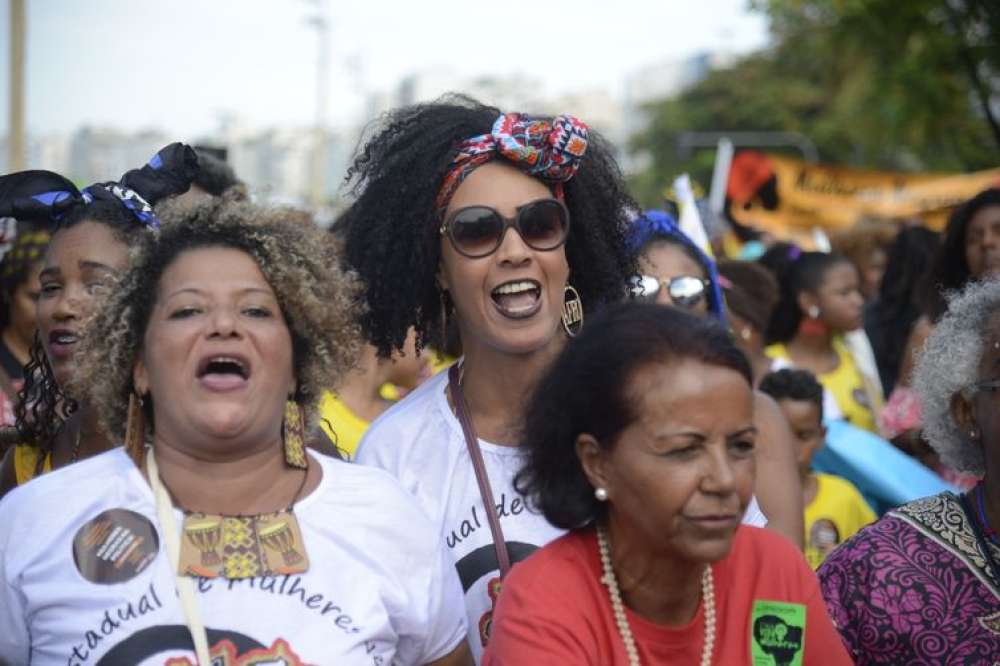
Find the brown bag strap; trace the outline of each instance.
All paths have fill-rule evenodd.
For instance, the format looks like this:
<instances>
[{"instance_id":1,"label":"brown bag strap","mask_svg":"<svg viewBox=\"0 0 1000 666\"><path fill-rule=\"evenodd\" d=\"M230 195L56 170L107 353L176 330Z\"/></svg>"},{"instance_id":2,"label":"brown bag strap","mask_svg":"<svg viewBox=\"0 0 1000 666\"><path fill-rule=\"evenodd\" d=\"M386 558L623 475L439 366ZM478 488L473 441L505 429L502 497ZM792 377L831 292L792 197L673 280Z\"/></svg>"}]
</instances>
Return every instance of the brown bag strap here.
<instances>
[{"instance_id":1,"label":"brown bag strap","mask_svg":"<svg viewBox=\"0 0 1000 666\"><path fill-rule=\"evenodd\" d=\"M481 497L483 502L492 536L502 580L511 569L509 554L497 513L492 491L476 433L469 417L467 406L459 377L459 363L454 363L448 373L449 386L455 406L456 415L461 425L475 473Z\"/></svg>"}]
</instances>

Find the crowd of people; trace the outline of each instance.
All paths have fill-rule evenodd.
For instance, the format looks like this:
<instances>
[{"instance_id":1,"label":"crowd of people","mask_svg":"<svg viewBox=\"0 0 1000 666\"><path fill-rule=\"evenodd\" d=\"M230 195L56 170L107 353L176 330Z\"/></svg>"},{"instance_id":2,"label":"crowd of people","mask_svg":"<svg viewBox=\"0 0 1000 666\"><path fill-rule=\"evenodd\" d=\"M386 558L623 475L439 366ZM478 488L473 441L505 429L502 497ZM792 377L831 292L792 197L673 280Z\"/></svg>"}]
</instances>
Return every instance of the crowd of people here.
<instances>
[{"instance_id":1,"label":"crowd of people","mask_svg":"<svg viewBox=\"0 0 1000 666\"><path fill-rule=\"evenodd\" d=\"M80 189L59 173L31 171L0 175L0 216L17 219L18 235L0 262L0 453L0 664L194 664L521 665L993 663L1000 660L1000 473L992 445L1000 435L1000 184L957 207L941 235L914 221L864 221L823 252L739 230L763 251L756 261L723 256L732 239L693 237L667 211L638 209L604 138L574 116L535 117L454 96L385 114L359 149L346 180L351 204L328 230L304 211L256 203L223 160L176 142L120 178Z\"/></svg>"}]
</instances>

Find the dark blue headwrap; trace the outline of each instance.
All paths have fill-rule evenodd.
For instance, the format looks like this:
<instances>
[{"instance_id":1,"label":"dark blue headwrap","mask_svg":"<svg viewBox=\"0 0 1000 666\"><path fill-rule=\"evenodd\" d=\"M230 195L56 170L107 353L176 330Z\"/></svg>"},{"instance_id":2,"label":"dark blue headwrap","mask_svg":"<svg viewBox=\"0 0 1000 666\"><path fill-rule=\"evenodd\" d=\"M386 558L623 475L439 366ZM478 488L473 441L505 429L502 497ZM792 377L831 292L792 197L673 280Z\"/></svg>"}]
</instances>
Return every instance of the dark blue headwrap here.
<instances>
[{"instance_id":1,"label":"dark blue headwrap","mask_svg":"<svg viewBox=\"0 0 1000 666\"><path fill-rule=\"evenodd\" d=\"M691 250L703 268L710 282L708 297L708 309L721 323L726 324L724 301L719 281L719 277L715 262L682 231L673 216L661 210L648 210L632 221L627 232L626 243L630 252L636 257L651 241L659 239L671 240Z\"/></svg>"},{"instance_id":2,"label":"dark blue headwrap","mask_svg":"<svg viewBox=\"0 0 1000 666\"><path fill-rule=\"evenodd\" d=\"M185 192L198 172L197 156L191 147L181 143L173 143L163 148L143 167L128 171L120 180L94 184L81 190L65 177L50 171L36 170L17 172L0 177L0 217L13 217L17 219L58 223L67 213L79 206L86 206L95 201L113 201L124 207L142 225L152 230L158 230L160 223L152 208L155 203L168 196Z\"/></svg>"}]
</instances>

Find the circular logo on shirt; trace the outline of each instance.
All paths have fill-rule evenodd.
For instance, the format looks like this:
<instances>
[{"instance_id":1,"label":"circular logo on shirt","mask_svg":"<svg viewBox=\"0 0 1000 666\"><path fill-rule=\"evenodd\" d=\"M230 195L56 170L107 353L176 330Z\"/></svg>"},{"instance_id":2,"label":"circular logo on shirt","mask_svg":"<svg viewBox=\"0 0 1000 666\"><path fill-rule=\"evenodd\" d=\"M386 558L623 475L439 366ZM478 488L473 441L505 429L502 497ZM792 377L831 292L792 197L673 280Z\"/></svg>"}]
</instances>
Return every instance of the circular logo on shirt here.
<instances>
[{"instance_id":1,"label":"circular logo on shirt","mask_svg":"<svg viewBox=\"0 0 1000 666\"><path fill-rule=\"evenodd\" d=\"M123 509L111 509L101 513L81 527L77 532L73 542L74 561L79 572L88 581L99 584L114 584L127 581L139 575L154 560L159 549L158 535L150 520L137 512Z\"/></svg>"},{"instance_id":2,"label":"circular logo on shirt","mask_svg":"<svg viewBox=\"0 0 1000 666\"><path fill-rule=\"evenodd\" d=\"M852 393L852 397L857 404L867 409L871 409L872 405L867 392L863 387L853 389Z\"/></svg>"},{"instance_id":3,"label":"circular logo on shirt","mask_svg":"<svg viewBox=\"0 0 1000 666\"><path fill-rule=\"evenodd\" d=\"M828 554L840 543L841 539L837 527L831 520L823 518L815 521L810 530L809 545L820 551L821 553Z\"/></svg>"}]
</instances>

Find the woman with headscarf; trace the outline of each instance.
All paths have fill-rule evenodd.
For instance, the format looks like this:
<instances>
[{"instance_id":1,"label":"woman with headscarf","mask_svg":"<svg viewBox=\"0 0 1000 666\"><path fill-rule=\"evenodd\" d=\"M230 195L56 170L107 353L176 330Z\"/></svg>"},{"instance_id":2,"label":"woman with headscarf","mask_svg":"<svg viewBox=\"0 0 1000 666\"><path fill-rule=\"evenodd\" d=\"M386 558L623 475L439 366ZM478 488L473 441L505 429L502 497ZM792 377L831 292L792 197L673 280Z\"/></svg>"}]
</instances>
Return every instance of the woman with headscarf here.
<instances>
[{"instance_id":1,"label":"woman with headscarf","mask_svg":"<svg viewBox=\"0 0 1000 666\"><path fill-rule=\"evenodd\" d=\"M29 359L29 350L35 337L36 327L36 304L40 294L40 289L38 276L44 254L50 239L48 231L31 229L25 224L21 224L21 229L12 246L0 262L0 400L3 404L0 413L0 425L14 425L13 409L18 391L23 383L23 370Z\"/></svg>"},{"instance_id":2,"label":"woman with headscarf","mask_svg":"<svg viewBox=\"0 0 1000 666\"><path fill-rule=\"evenodd\" d=\"M357 199L343 219L347 260L366 283L368 310L364 323L369 340L384 357L403 346L411 326L416 329L418 346L444 339L448 320L456 322L465 356L449 370L427 381L374 422L359 445L357 461L390 471L410 491L444 537L463 584L472 648L479 655L488 638L493 602L510 567L563 532L528 510L511 483L525 458L519 446L523 403L535 380L589 315L626 295L627 278L633 271L623 241L629 199L609 147L580 121L567 115L548 120L500 111L465 98L403 108L388 115L352 166Z\"/></svg>"},{"instance_id":3,"label":"woman with headscarf","mask_svg":"<svg viewBox=\"0 0 1000 666\"><path fill-rule=\"evenodd\" d=\"M17 663L245 663L469 665L459 579L433 525L388 474L305 451L304 435L324 386L337 384L357 356L356 281L339 267L318 227L289 212L215 199L170 217L158 237L147 236L135 261L87 331L80 375L109 433L126 445L17 488L0 505L0 662Z\"/></svg>"},{"instance_id":4,"label":"woman with headscarf","mask_svg":"<svg viewBox=\"0 0 1000 666\"><path fill-rule=\"evenodd\" d=\"M1000 660L1000 538L1000 379L1000 280L992 279L968 285L961 293L954 293L917 363L913 384L921 400L924 430L930 444L946 463L958 470L982 476L982 481L967 493L946 492L914 501L891 511L831 553L818 571L829 611L858 664L992 664Z\"/></svg>"},{"instance_id":5,"label":"woman with headscarf","mask_svg":"<svg viewBox=\"0 0 1000 666\"><path fill-rule=\"evenodd\" d=\"M661 211L647 211L632 222L628 237L629 247L637 258L641 274L633 283L633 295L660 304L687 310L701 316L707 315L726 324L726 306L715 262L682 231L671 216ZM792 434L776 403L766 395L755 392L755 420L761 432L755 454L757 458L757 485L747 515L747 522L754 525L768 525L801 546L803 540L802 503Z\"/></svg>"},{"instance_id":6,"label":"woman with headscarf","mask_svg":"<svg viewBox=\"0 0 1000 666\"><path fill-rule=\"evenodd\" d=\"M96 413L89 405L87 386L73 395L66 388L77 369L76 355L85 322L109 291L116 275L127 267L129 247L160 227L152 205L187 189L198 165L192 148L176 142L163 148L142 168L129 171L117 182L97 183L79 191L68 179L48 171L25 171L0 177L0 214L45 223L53 229L39 275L40 293L36 311L38 330L31 347L15 412L17 445L9 450L0 468L0 495L40 474L106 450L112 445L99 427Z\"/></svg>"},{"instance_id":7,"label":"woman with headscarf","mask_svg":"<svg viewBox=\"0 0 1000 666\"><path fill-rule=\"evenodd\" d=\"M834 666L851 663L823 605L816 578L798 549L778 534L740 523L754 489L754 398L750 365L720 323L675 309L628 303L604 313L568 345L537 385L527 411L524 442L530 458L515 484L552 523L571 531L535 553L511 573L497 605L493 634L484 665L568 664L576 666L630 666L664 664L796 664Z\"/></svg>"}]
</instances>

